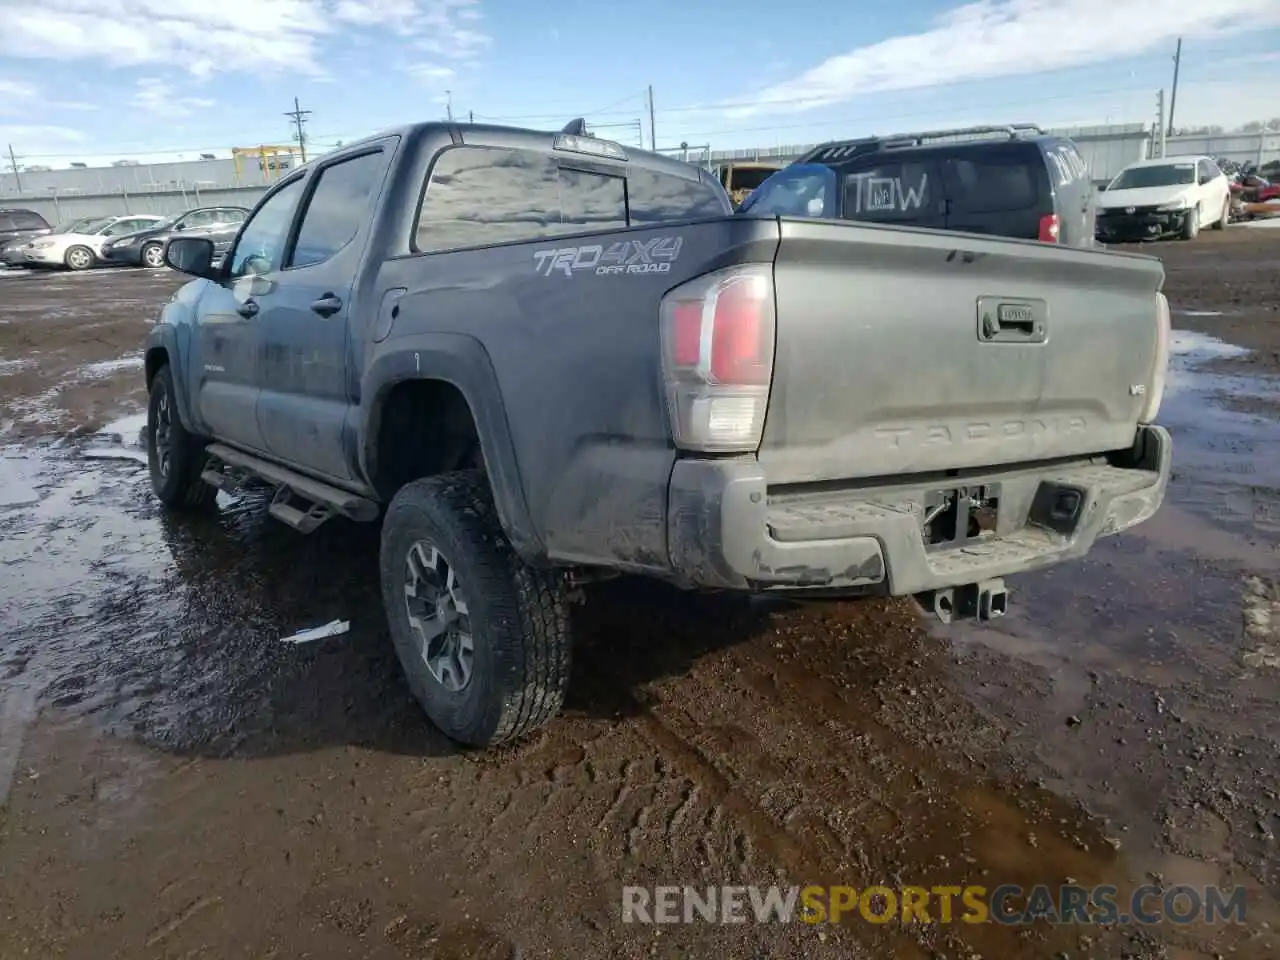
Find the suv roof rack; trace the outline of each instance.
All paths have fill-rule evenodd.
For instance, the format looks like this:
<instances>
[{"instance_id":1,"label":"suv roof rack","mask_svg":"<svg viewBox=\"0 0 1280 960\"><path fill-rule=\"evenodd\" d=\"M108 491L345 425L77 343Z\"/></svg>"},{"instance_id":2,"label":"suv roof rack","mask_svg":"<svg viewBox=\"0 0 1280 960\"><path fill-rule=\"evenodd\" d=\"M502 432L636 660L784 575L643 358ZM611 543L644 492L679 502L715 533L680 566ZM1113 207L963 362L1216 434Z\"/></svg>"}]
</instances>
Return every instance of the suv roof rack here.
<instances>
[{"instance_id":1,"label":"suv roof rack","mask_svg":"<svg viewBox=\"0 0 1280 960\"><path fill-rule=\"evenodd\" d=\"M967 137L1001 137L1013 140L1027 134L1043 136L1045 132L1039 125L1030 123L1015 123L1000 125L983 125L958 128L899 133L883 136L874 135L867 137L823 143L810 152L811 157L822 156L826 158L849 156L881 149L895 149L921 145L928 141Z\"/></svg>"}]
</instances>

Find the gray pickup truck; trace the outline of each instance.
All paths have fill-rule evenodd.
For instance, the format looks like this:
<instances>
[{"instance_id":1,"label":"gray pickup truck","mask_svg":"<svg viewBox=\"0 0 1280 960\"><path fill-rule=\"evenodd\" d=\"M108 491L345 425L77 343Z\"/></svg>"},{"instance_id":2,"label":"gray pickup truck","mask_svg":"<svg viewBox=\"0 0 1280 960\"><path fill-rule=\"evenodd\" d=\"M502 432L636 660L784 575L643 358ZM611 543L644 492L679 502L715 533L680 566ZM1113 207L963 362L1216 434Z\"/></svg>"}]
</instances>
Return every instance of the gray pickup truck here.
<instances>
[{"instance_id":1,"label":"gray pickup truck","mask_svg":"<svg viewBox=\"0 0 1280 960\"><path fill-rule=\"evenodd\" d=\"M148 447L153 491L167 507L208 507L217 490L263 480L276 490L269 513L305 534L337 514L361 523L382 518L380 567L386 618L410 687L434 723L456 741L487 745L524 734L558 713L570 673L569 601L581 583L618 572L661 578L687 588L835 596L912 595L944 619L1005 613L1004 576L1084 555L1096 540L1149 518L1162 501L1170 471L1170 435L1156 424L1168 359L1169 315L1157 259L958 233L798 218L733 216L726 192L705 170L588 136L579 124L559 133L426 122L348 145L290 173L259 202L219 267L208 239L174 238L166 262L193 277L165 306L147 341Z\"/></svg>"}]
</instances>

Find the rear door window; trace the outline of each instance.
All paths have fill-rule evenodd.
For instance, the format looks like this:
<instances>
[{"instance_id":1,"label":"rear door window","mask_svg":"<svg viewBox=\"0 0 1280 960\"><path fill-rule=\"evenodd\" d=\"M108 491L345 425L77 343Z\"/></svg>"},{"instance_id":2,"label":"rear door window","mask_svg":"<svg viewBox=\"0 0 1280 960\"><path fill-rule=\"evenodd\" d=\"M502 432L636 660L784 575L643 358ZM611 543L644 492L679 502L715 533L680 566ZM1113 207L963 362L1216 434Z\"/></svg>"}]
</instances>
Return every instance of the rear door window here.
<instances>
[{"instance_id":1,"label":"rear door window","mask_svg":"<svg viewBox=\"0 0 1280 960\"><path fill-rule=\"evenodd\" d=\"M972 151L950 157L944 163L947 196L953 212L986 213L1024 210L1038 205L1038 179L1034 165L1039 156L1038 150L1024 150L1015 151Z\"/></svg>"},{"instance_id":2,"label":"rear door window","mask_svg":"<svg viewBox=\"0 0 1280 960\"><path fill-rule=\"evenodd\" d=\"M629 219L630 225L645 225L677 220L722 216L733 212L728 198L717 185L702 179L690 179L651 169L635 169L628 171L626 183Z\"/></svg>"},{"instance_id":3,"label":"rear door window","mask_svg":"<svg viewBox=\"0 0 1280 960\"><path fill-rule=\"evenodd\" d=\"M434 163L418 219L414 249L418 252L442 251L604 230L704 216L724 215L731 212L724 194L706 183L646 170L631 171L627 177L532 150L471 146L448 147Z\"/></svg>"},{"instance_id":4,"label":"rear door window","mask_svg":"<svg viewBox=\"0 0 1280 960\"><path fill-rule=\"evenodd\" d=\"M935 165L927 160L904 159L871 161L848 170L844 175L843 190L843 218L888 223L921 223L935 218L940 198L940 186Z\"/></svg>"},{"instance_id":5,"label":"rear door window","mask_svg":"<svg viewBox=\"0 0 1280 960\"><path fill-rule=\"evenodd\" d=\"M341 160L323 168L316 174L316 181L305 209L288 266L299 267L320 263L332 257L354 239L362 223L367 217L371 199L381 182L386 160L381 150Z\"/></svg>"}]
</instances>

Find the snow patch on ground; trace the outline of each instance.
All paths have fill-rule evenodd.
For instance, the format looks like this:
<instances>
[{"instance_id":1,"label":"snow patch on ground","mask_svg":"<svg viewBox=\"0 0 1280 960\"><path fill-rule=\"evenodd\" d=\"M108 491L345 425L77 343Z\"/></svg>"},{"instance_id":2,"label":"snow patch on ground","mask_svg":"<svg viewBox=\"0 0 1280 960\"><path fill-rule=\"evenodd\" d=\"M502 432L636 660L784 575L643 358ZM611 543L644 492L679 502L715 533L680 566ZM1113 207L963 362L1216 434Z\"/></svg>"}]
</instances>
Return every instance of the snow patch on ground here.
<instances>
[{"instance_id":1,"label":"snow patch on ground","mask_svg":"<svg viewBox=\"0 0 1280 960\"><path fill-rule=\"evenodd\" d=\"M132 355L111 360L93 363L80 368L77 372L78 376L96 379L109 376L122 371L143 368L144 360L141 355Z\"/></svg>"}]
</instances>

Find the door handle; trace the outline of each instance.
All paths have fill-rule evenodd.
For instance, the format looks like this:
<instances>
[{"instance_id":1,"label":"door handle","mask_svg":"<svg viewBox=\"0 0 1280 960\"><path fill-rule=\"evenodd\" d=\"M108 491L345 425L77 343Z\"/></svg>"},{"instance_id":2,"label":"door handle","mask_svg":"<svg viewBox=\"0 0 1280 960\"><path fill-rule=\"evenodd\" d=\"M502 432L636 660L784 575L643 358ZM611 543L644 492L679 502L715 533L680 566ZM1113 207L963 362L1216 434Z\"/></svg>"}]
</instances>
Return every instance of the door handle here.
<instances>
[{"instance_id":1,"label":"door handle","mask_svg":"<svg viewBox=\"0 0 1280 960\"><path fill-rule=\"evenodd\" d=\"M246 318L251 318L257 315L259 311L259 305L252 299L248 299L237 307L237 313Z\"/></svg>"},{"instance_id":2,"label":"door handle","mask_svg":"<svg viewBox=\"0 0 1280 960\"><path fill-rule=\"evenodd\" d=\"M311 309L316 313L325 318L330 317L341 309L343 305L342 300L331 292L326 294L312 302Z\"/></svg>"}]
</instances>

